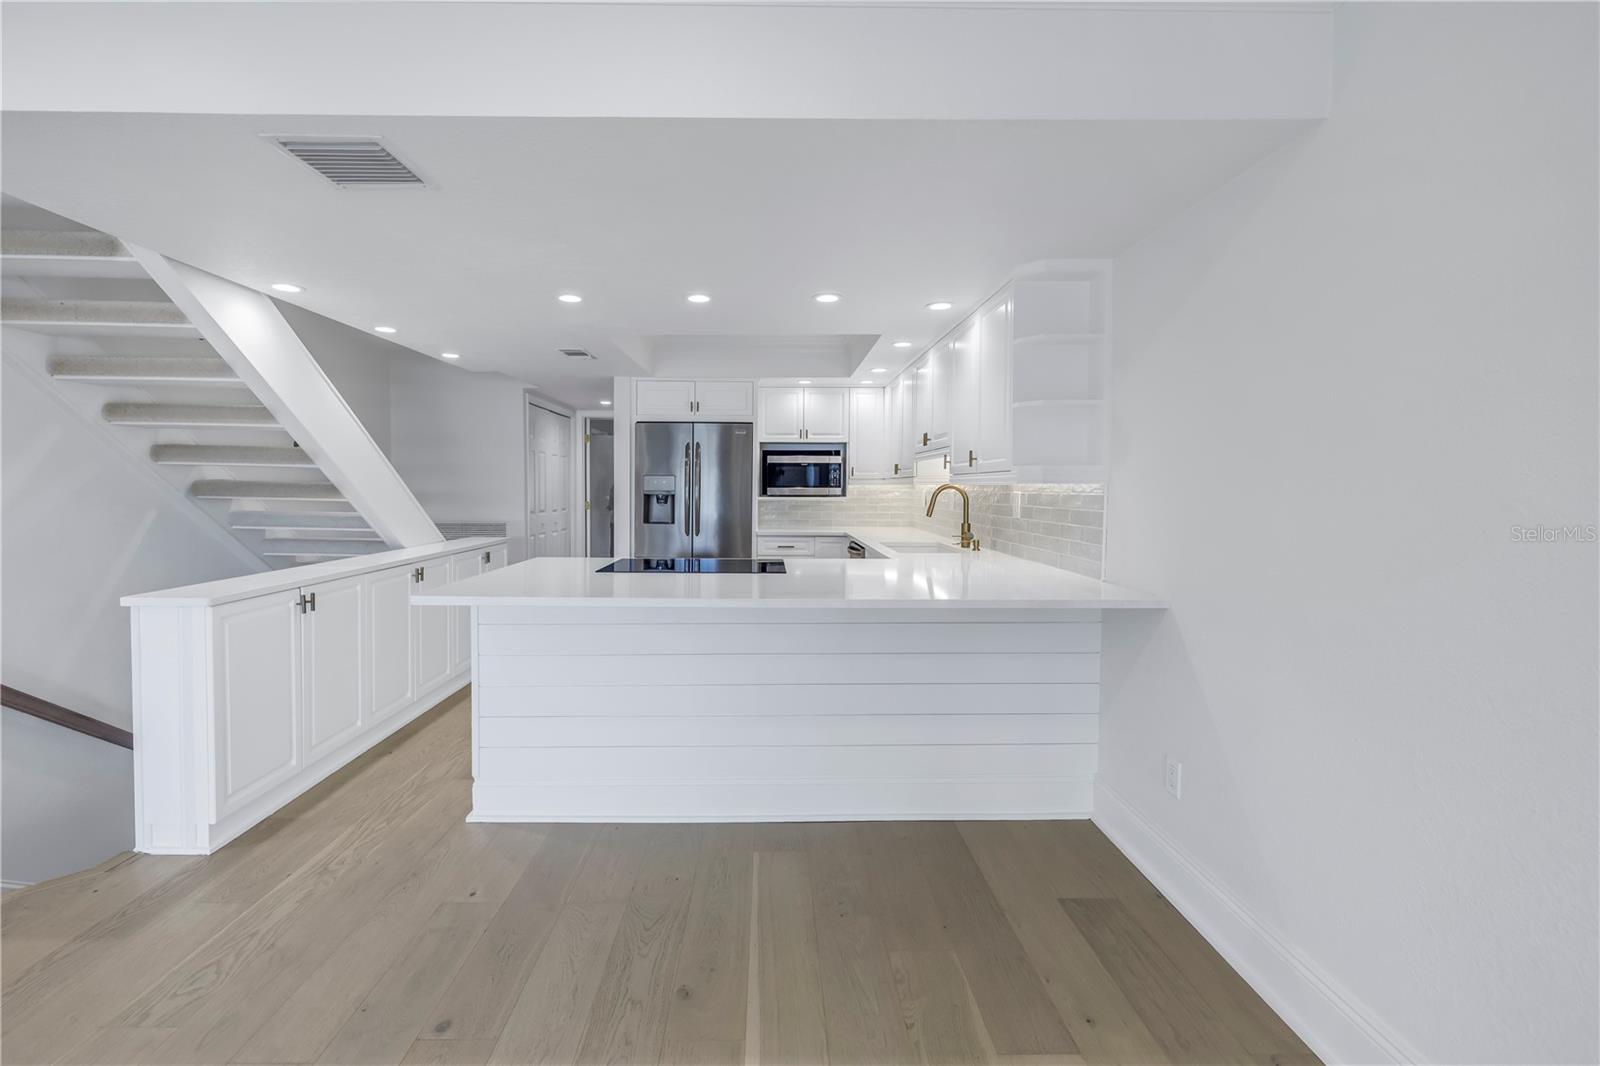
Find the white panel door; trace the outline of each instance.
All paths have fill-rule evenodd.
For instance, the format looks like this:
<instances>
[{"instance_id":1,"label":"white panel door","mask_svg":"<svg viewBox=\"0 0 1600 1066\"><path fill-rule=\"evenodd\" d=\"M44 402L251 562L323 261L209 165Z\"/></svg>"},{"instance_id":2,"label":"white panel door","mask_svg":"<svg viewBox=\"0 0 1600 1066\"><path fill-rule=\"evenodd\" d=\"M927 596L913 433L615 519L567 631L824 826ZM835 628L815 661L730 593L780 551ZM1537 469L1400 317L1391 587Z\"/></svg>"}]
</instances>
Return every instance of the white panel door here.
<instances>
[{"instance_id":1,"label":"white panel door","mask_svg":"<svg viewBox=\"0 0 1600 1066\"><path fill-rule=\"evenodd\" d=\"M304 763L300 729L302 696L299 665L300 617L298 589L223 605L212 610L215 665L213 694L216 738L216 806L219 819L279 783L295 775Z\"/></svg>"},{"instance_id":2,"label":"white panel door","mask_svg":"<svg viewBox=\"0 0 1600 1066\"><path fill-rule=\"evenodd\" d=\"M419 697L446 680L452 673L451 634L451 608L440 606L413 606L412 632L413 636L414 692ZM440 558L419 566L421 580L414 584L413 592L417 594L430 593L450 582L451 567L449 558Z\"/></svg>"},{"instance_id":3,"label":"white panel door","mask_svg":"<svg viewBox=\"0 0 1600 1066\"><path fill-rule=\"evenodd\" d=\"M849 440L849 416L850 390L846 388L805 388L803 398L803 439L811 441L843 442Z\"/></svg>"},{"instance_id":4,"label":"white panel door","mask_svg":"<svg viewBox=\"0 0 1600 1066\"><path fill-rule=\"evenodd\" d=\"M635 419L639 421L671 421L688 420L692 415L692 405L695 398L695 383L689 380L638 379L635 383Z\"/></svg>"},{"instance_id":5,"label":"white panel door","mask_svg":"<svg viewBox=\"0 0 1600 1066\"><path fill-rule=\"evenodd\" d=\"M570 418L531 404L528 408L528 448L527 478L529 558L569 555L571 542L571 509L572 427Z\"/></svg>"},{"instance_id":6,"label":"white panel door","mask_svg":"<svg viewBox=\"0 0 1600 1066\"><path fill-rule=\"evenodd\" d=\"M888 389L873 387L851 389L850 436L848 453L851 477L862 479L879 479L889 477L892 468L886 430L885 401Z\"/></svg>"},{"instance_id":7,"label":"white panel door","mask_svg":"<svg viewBox=\"0 0 1600 1066\"><path fill-rule=\"evenodd\" d=\"M372 644L370 666L371 720L378 721L408 706L413 700L412 638L413 620L409 598L415 583L415 567L398 567L366 576L367 618Z\"/></svg>"},{"instance_id":8,"label":"white panel door","mask_svg":"<svg viewBox=\"0 0 1600 1066\"><path fill-rule=\"evenodd\" d=\"M729 381L703 380L695 383L693 420L705 422L748 422L754 420L754 384L748 381Z\"/></svg>"},{"instance_id":9,"label":"white panel door","mask_svg":"<svg viewBox=\"0 0 1600 1066\"><path fill-rule=\"evenodd\" d=\"M956 341L948 341L935 346L926 357L925 376L922 394L919 398L919 411L927 438L924 448L933 449L948 448L950 439L949 401L951 368ZM925 408L920 402L926 398Z\"/></svg>"},{"instance_id":10,"label":"white panel door","mask_svg":"<svg viewBox=\"0 0 1600 1066\"><path fill-rule=\"evenodd\" d=\"M366 667L363 656L366 609L363 601L364 575L312 585L302 590L307 602L300 618L302 667L304 679L304 733L306 740L306 763L310 763L355 735L366 719Z\"/></svg>"},{"instance_id":11,"label":"white panel door","mask_svg":"<svg viewBox=\"0 0 1600 1066\"><path fill-rule=\"evenodd\" d=\"M800 387L762 387L759 391L758 438L764 441L800 441L804 427L803 410L804 389Z\"/></svg>"},{"instance_id":12,"label":"white panel door","mask_svg":"<svg viewBox=\"0 0 1600 1066\"><path fill-rule=\"evenodd\" d=\"M1009 295L982 312L979 317L978 435L972 467L978 474L1010 471L1013 465L1012 432L1012 364L1010 348L1011 300Z\"/></svg>"},{"instance_id":13,"label":"white panel door","mask_svg":"<svg viewBox=\"0 0 1600 1066\"><path fill-rule=\"evenodd\" d=\"M469 667L471 654L471 607L450 607L451 651L451 673L456 673ZM458 554L450 558L449 581L453 583L477 575L483 571L489 552L485 550Z\"/></svg>"},{"instance_id":14,"label":"white panel door","mask_svg":"<svg viewBox=\"0 0 1600 1066\"><path fill-rule=\"evenodd\" d=\"M958 477L974 472L968 459L978 446L980 434L980 363L981 355L979 317L975 316L964 324L953 345L948 369L949 383L950 466L952 475Z\"/></svg>"}]
</instances>

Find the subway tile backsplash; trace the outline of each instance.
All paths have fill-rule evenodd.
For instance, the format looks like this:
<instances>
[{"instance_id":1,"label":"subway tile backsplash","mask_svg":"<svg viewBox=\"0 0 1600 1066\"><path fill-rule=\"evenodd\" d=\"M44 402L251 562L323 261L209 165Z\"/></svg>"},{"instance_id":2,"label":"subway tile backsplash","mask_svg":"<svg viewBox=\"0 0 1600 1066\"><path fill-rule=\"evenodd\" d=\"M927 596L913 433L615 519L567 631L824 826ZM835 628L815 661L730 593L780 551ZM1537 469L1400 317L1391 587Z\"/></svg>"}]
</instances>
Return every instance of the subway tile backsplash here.
<instances>
[{"instance_id":1,"label":"subway tile backsplash","mask_svg":"<svg viewBox=\"0 0 1600 1066\"><path fill-rule=\"evenodd\" d=\"M1102 572L1105 496L1103 486L1097 485L965 485L972 499L972 524L984 550L998 551L1100 579ZM763 529L847 528L851 526L911 526L954 538L959 531L961 507L959 494L947 492L940 499L933 518L925 517L926 501L935 483L852 483L846 497L833 499L763 498L758 501L758 521Z\"/></svg>"}]
</instances>

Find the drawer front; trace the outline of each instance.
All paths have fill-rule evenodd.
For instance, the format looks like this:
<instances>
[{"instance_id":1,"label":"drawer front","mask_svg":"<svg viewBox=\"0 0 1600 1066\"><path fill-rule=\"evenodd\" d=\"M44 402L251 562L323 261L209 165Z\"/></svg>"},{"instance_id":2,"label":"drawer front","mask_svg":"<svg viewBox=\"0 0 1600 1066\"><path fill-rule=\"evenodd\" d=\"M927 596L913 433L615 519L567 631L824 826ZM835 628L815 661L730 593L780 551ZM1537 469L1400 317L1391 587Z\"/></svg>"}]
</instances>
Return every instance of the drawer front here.
<instances>
[{"instance_id":1,"label":"drawer front","mask_svg":"<svg viewBox=\"0 0 1600 1066\"><path fill-rule=\"evenodd\" d=\"M775 537L763 536L758 538L757 545L758 554L765 556L811 556L815 554L815 539L810 537Z\"/></svg>"}]
</instances>

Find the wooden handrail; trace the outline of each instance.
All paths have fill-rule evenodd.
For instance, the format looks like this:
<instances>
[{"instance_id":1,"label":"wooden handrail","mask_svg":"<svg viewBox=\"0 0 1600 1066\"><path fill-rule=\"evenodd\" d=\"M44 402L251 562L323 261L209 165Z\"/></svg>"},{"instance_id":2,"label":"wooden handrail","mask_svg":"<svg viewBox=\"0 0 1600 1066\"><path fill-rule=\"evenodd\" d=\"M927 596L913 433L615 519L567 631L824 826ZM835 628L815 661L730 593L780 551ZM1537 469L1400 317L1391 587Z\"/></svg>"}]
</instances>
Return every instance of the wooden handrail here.
<instances>
[{"instance_id":1,"label":"wooden handrail","mask_svg":"<svg viewBox=\"0 0 1600 1066\"><path fill-rule=\"evenodd\" d=\"M0 685L0 704L18 711L95 738L130 749L134 746L131 732L5 685Z\"/></svg>"}]
</instances>

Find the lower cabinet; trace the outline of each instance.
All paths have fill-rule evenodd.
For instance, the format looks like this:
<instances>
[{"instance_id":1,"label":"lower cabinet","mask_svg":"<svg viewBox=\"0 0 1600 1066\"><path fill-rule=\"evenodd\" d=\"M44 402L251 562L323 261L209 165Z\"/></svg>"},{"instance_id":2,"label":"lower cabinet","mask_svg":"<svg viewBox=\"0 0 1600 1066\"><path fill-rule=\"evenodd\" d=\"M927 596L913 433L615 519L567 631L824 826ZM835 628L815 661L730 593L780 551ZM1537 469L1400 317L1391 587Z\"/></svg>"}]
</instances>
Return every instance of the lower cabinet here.
<instances>
[{"instance_id":1,"label":"lower cabinet","mask_svg":"<svg viewBox=\"0 0 1600 1066\"><path fill-rule=\"evenodd\" d=\"M301 591L305 599L300 619L300 650L303 678L303 715L307 763L315 760L355 735L370 715L370 701L367 697L365 641L367 613L363 595L364 575L317 584Z\"/></svg>"},{"instance_id":2,"label":"lower cabinet","mask_svg":"<svg viewBox=\"0 0 1600 1066\"><path fill-rule=\"evenodd\" d=\"M367 575L366 595L371 631L370 671L372 720L379 721L411 704L415 690L412 665L413 631L413 611L409 600L415 580L413 567L403 567Z\"/></svg>"},{"instance_id":3,"label":"lower cabinet","mask_svg":"<svg viewBox=\"0 0 1600 1066\"><path fill-rule=\"evenodd\" d=\"M416 561L416 553L401 551L407 562L259 592L229 602L172 606L157 601L133 606L135 773L135 848L147 853L209 854L430 706L467 675L471 645L451 607L414 608L413 590L442 586L457 576L506 565L506 544L502 541Z\"/></svg>"},{"instance_id":4,"label":"lower cabinet","mask_svg":"<svg viewBox=\"0 0 1600 1066\"><path fill-rule=\"evenodd\" d=\"M219 816L225 816L300 771L304 749L300 738L303 702L299 651L301 638L297 589L218 606L212 617L214 727L217 759L214 767L215 805Z\"/></svg>"},{"instance_id":5,"label":"lower cabinet","mask_svg":"<svg viewBox=\"0 0 1600 1066\"><path fill-rule=\"evenodd\" d=\"M451 607L422 607L412 606L413 645L411 659L414 669L414 690L416 694L426 693L450 677L453 669L451 622ZM451 582L452 559L442 558L417 566L417 578L412 590L417 593L430 593Z\"/></svg>"}]
</instances>

